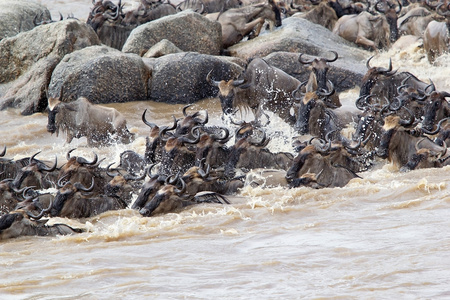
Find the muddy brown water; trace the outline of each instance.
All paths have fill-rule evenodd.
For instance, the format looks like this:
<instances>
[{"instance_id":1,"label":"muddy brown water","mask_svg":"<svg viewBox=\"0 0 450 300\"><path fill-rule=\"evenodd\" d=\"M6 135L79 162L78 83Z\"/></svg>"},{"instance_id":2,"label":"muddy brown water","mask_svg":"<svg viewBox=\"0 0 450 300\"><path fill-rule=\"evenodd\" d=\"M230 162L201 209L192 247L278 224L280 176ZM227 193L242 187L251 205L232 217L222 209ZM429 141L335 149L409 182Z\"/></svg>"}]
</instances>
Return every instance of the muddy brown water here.
<instances>
[{"instance_id":1,"label":"muddy brown water","mask_svg":"<svg viewBox=\"0 0 450 300\"><path fill-rule=\"evenodd\" d=\"M49 219L50 223L64 222L70 225L85 228L87 232L71 236L43 237L23 237L0 242L0 299L257 299L450 299L450 218L449 167L400 173L392 165L382 162L371 171L360 173L362 179L354 179L344 188L326 189L244 188L236 196L230 197L231 205L198 205L179 212L147 218L130 209L110 212L85 220ZM24 117L16 110L0 111L0 144L8 147L7 157L17 159L42 151L37 158L53 160L56 155L63 162L67 150L78 147L73 154L91 158L94 151L107 162L118 162L119 154L128 148L143 154L147 129L140 119L144 109L148 109L148 118L158 124L170 124L172 115L181 116L182 105L165 105L149 101L110 105L125 114L130 128L139 137L131 144L89 149L84 138L66 145L64 135L51 135L46 131L47 115L40 114ZM423 80L433 79L439 89L450 91L448 57L443 57L435 67L428 64L421 49L412 45L406 49L381 53L370 63L386 65L389 57L393 59L394 68L410 71ZM292 151L289 141L293 131L274 118L268 129L273 138L269 145L272 150ZM88 1L42 1L55 11L83 16L92 4ZM210 115L210 124L222 125L220 107L217 98L196 103L192 110L206 109ZM348 101L355 101L357 94L357 90L341 94Z\"/></svg>"}]
</instances>

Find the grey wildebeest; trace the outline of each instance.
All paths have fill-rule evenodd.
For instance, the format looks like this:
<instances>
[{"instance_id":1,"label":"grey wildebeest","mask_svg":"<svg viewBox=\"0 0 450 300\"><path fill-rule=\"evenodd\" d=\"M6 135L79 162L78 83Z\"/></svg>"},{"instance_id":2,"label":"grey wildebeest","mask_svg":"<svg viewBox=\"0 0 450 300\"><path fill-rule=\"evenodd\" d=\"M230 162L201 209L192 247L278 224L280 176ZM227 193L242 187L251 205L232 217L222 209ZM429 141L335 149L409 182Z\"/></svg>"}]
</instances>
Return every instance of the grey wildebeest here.
<instances>
[{"instance_id":1,"label":"grey wildebeest","mask_svg":"<svg viewBox=\"0 0 450 300\"><path fill-rule=\"evenodd\" d=\"M85 97L81 97L72 102L62 102L55 98L48 98L49 107L47 130L52 133L58 134L60 130L67 133L66 142L69 143L75 138L87 137L87 142L89 146L100 146L110 144L114 142L129 143L133 140L134 135L128 131L126 120L122 114L115 109L93 104Z\"/></svg>"},{"instance_id":2,"label":"grey wildebeest","mask_svg":"<svg viewBox=\"0 0 450 300\"><path fill-rule=\"evenodd\" d=\"M387 48L391 45L390 38L390 31L388 22L386 20L385 16L381 15L373 15L365 11L357 15L344 15L337 21L332 31L334 33L349 41L354 43L360 46L368 48L372 50L383 49Z\"/></svg>"},{"instance_id":3,"label":"grey wildebeest","mask_svg":"<svg viewBox=\"0 0 450 300\"><path fill-rule=\"evenodd\" d=\"M444 53L449 51L449 34L450 20L449 22L450 12L448 16L446 22L442 22L434 21L429 22L424 32L423 37L423 45L429 62L432 63L436 60L436 58Z\"/></svg>"},{"instance_id":4,"label":"grey wildebeest","mask_svg":"<svg viewBox=\"0 0 450 300\"><path fill-rule=\"evenodd\" d=\"M209 14L205 16L211 20L218 21L222 27L222 44L223 48L227 48L241 41L241 40L252 32L251 38L258 36L266 20L269 20L276 27L282 26L281 14L279 9L273 0L268 0L268 3L263 3L237 8L230 9L224 12Z\"/></svg>"},{"instance_id":5,"label":"grey wildebeest","mask_svg":"<svg viewBox=\"0 0 450 300\"><path fill-rule=\"evenodd\" d=\"M184 0L177 5L177 10L184 10L191 9L199 13L204 13L209 14L207 13L223 12L229 9L234 8L239 8L242 4L241 0Z\"/></svg>"},{"instance_id":6,"label":"grey wildebeest","mask_svg":"<svg viewBox=\"0 0 450 300\"><path fill-rule=\"evenodd\" d=\"M311 22L321 25L327 29L332 30L334 26L338 19L336 12L327 2L321 2L321 3L302 15L299 16Z\"/></svg>"},{"instance_id":7,"label":"grey wildebeest","mask_svg":"<svg viewBox=\"0 0 450 300\"><path fill-rule=\"evenodd\" d=\"M210 78L210 72L207 77L207 81L211 84L219 88L219 96L223 113L228 114L233 113L236 109L251 110L255 116L255 120L259 120L263 114L263 109L269 110L277 114L286 122L292 124L294 123L294 119L290 112L293 104L292 92L299 86L300 81L281 70L268 64L266 61L260 58L254 58L248 65L243 75L243 79L216 81Z\"/></svg>"}]
</instances>

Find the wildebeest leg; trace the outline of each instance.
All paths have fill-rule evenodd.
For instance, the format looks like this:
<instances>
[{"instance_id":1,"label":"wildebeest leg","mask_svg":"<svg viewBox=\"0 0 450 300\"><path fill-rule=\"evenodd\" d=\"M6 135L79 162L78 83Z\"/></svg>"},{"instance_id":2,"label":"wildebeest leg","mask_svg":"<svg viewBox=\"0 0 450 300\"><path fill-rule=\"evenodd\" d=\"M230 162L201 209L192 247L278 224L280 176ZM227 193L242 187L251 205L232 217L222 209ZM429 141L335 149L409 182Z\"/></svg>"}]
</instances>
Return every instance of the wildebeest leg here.
<instances>
[{"instance_id":1,"label":"wildebeest leg","mask_svg":"<svg viewBox=\"0 0 450 300\"><path fill-rule=\"evenodd\" d=\"M248 35L253 30L255 30L253 34L248 38L253 38L259 36L260 32L265 21L264 18L262 18L260 17L248 23L246 23L243 30L241 30L241 34L244 36Z\"/></svg>"},{"instance_id":2,"label":"wildebeest leg","mask_svg":"<svg viewBox=\"0 0 450 300\"><path fill-rule=\"evenodd\" d=\"M375 51L377 51L377 49L374 42L364 37L359 34L358 33L357 39L356 37L355 43L359 45L371 48Z\"/></svg>"}]
</instances>

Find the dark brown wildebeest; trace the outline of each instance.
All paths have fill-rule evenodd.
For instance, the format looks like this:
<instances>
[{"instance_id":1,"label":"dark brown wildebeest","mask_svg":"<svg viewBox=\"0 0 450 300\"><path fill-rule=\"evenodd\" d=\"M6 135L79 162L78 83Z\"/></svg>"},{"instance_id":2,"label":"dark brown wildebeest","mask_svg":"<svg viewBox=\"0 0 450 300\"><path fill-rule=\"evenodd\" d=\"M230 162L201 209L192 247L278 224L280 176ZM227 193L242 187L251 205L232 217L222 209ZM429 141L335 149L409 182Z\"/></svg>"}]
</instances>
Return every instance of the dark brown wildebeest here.
<instances>
[{"instance_id":1,"label":"dark brown wildebeest","mask_svg":"<svg viewBox=\"0 0 450 300\"><path fill-rule=\"evenodd\" d=\"M425 148L435 153L443 153L447 149L436 144L428 138L424 139L420 136L412 135L410 130L408 128L413 122L410 120L406 121L402 120L399 116L391 115L384 118L385 122L379 147L376 149L376 153L379 157L387 159L400 169L408 164L409 161L414 159L413 156L418 153L417 145L420 140L420 148Z\"/></svg>"},{"instance_id":2,"label":"dark brown wildebeest","mask_svg":"<svg viewBox=\"0 0 450 300\"><path fill-rule=\"evenodd\" d=\"M260 141L254 141L251 135L237 141L231 148L229 158L225 166L225 178L233 178L235 175L235 169L238 168L245 171L256 168L269 168L287 170L290 166L293 159L293 154L286 152L273 153L266 148L269 141L266 137L265 131Z\"/></svg>"},{"instance_id":3,"label":"dark brown wildebeest","mask_svg":"<svg viewBox=\"0 0 450 300\"><path fill-rule=\"evenodd\" d=\"M368 69L361 82L360 96L367 96L371 95L372 104L384 105L386 99L392 99L398 95L398 88L401 86L406 85L417 90L426 91L429 89L430 85L420 80L415 76L408 72L403 72L397 73L397 71L392 69L392 62L390 58L388 68L380 67L371 67L370 62L373 56L367 60L366 65L367 69Z\"/></svg>"},{"instance_id":4,"label":"dark brown wildebeest","mask_svg":"<svg viewBox=\"0 0 450 300\"><path fill-rule=\"evenodd\" d=\"M90 187L86 188L79 182L73 184L69 181L62 184L64 178L60 178L57 183L59 188L54 200L48 210L50 216L54 217L81 218L86 218L94 216L110 210L114 210L125 209L128 205L123 199L115 197L108 197L104 195L93 197L86 194L94 190L94 179L92 179L92 183Z\"/></svg>"},{"instance_id":5,"label":"dark brown wildebeest","mask_svg":"<svg viewBox=\"0 0 450 300\"><path fill-rule=\"evenodd\" d=\"M334 87L330 92L321 90L317 90L314 92L307 92L297 105L298 107L295 112L296 117L296 121L294 128L302 134L308 134L324 139L328 133L333 132L338 135L340 130L343 128L343 124L335 114L332 109L336 108L328 98L334 94Z\"/></svg>"},{"instance_id":6,"label":"dark brown wildebeest","mask_svg":"<svg viewBox=\"0 0 450 300\"><path fill-rule=\"evenodd\" d=\"M450 93L443 91L445 92L432 91L428 96L424 110L424 117L422 123L423 128L429 131L433 130L434 125L441 121L443 119L450 117L450 105L446 99L446 97L450 97Z\"/></svg>"},{"instance_id":7,"label":"dark brown wildebeest","mask_svg":"<svg viewBox=\"0 0 450 300\"><path fill-rule=\"evenodd\" d=\"M331 59L323 58L315 58L311 60L304 60L302 57L303 53L299 55L298 61L305 65L310 65L311 71L308 81L305 86L306 92L324 91L328 91L333 89L332 84L327 78L327 74L330 67L328 63L336 61L338 58L338 53L334 51L331 51L335 57ZM335 93L330 95L326 100L330 101L331 104L336 108L341 106L340 100L338 95Z\"/></svg>"},{"instance_id":8,"label":"dark brown wildebeest","mask_svg":"<svg viewBox=\"0 0 450 300\"><path fill-rule=\"evenodd\" d=\"M316 174L313 182L318 184L314 187L344 187L352 178L358 178L359 176L344 166L334 164L332 160L329 157L329 151L320 149L320 147L311 144L302 149L296 157L295 157L291 167L287 172L286 177L289 183L294 182L290 185L294 187L298 185L311 182L305 179L295 180L299 178L309 178L312 176L305 176L305 174Z\"/></svg>"},{"instance_id":9,"label":"dark brown wildebeest","mask_svg":"<svg viewBox=\"0 0 450 300\"><path fill-rule=\"evenodd\" d=\"M67 235L71 234L80 233L85 230L73 228L67 225L63 224L46 225L45 222L32 220L28 217L24 211L18 210L5 215L0 217L0 240L3 240L11 238L16 238L22 236L46 236Z\"/></svg>"},{"instance_id":10,"label":"dark brown wildebeest","mask_svg":"<svg viewBox=\"0 0 450 300\"><path fill-rule=\"evenodd\" d=\"M240 179L224 180L218 177L216 172L211 170L209 165L200 164L202 166L195 166L190 168L187 172L183 174L182 178L186 184L186 193L194 197L198 192L209 191L214 192L219 194L228 195L236 193L238 189L243 187L243 183Z\"/></svg>"},{"instance_id":11,"label":"dark brown wildebeest","mask_svg":"<svg viewBox=\"0 0 450 300\"><path fill-rule=\"evenodd\" d=\"M147 175L149 179L143 183L140 191L137 198L132 205L131 209L140 209L144 207L153 197L160 188L164 185L166 181L173 183L171 178L157 174L152 174L151 171L155 164L152 164L147 170Z\"/></svg>"},{"instance_id":12,"label":"dark brown wildebeest","mask_svg":"<svg viewBox=\"0 0 450 300\"><path fill-rule=\"evenodd\" d=\"M202 192L198 193L194 196L185 193L186 191L186 185L183 179L178 180L181 184L180 188L176 186L177 182L170 184L166 183L163 187L159 189L155 195L147 205L139 211L142 216L147 217L165 213L175 212L183 208L196 204L203 203L207 203L230 204L230 202L222 195L212 192Z\"/></svg>"},{"instance_id":13,"label":"dark brown wildebeest","mask_svg":"<svg viewBox=\"0 0 450 300\"><path fill-rule=\"evenodd\" d=\"M255 4L238 8L229 9L223 12L217 13L207 14L206 17L211 20L218 21L222 27L222 44L223 48L227 48L241 41L245 37L252 33L251 37L255 37L258 36L266 20L269 20L276 27L282 26L281 14L279 9L273 0L268 0L268 3Z\"/></svg>"},{"instance_id":14,"label":"dark brown wildebeest","mask_svg":"<svg viewBox=\"0 0 450 300\"><path fill-rule=\"evenodd\" d=\"M116 142L125 143L129 143L134 139L134 135L128 131L126 121L123 115L115 109L93 104L86 98L81 97L72 102L62 102L55 98L48 98L49 106L47 131L58 134L60 130L67 133L66 142L69 143L75 138L87 137L88 146L100 146L110 144Z\"/></svg>"},{"instance_id":15,"label":"dark brown wildebeest","mask_svg":"<svg viewBox=\"0 0 450 300\"><path fill-rule=\"evenodd\" d=\"M53 166L49 167L43 162L34 158L41 152L38 152L29 158L29 163L25 166L20 169L16 175L11 185L13 188L18 189L22 186L33 186L38 189L44 189L52 187L57 176L52 176L51 173L56 170L57 164L57 157L55 157L55 161Z\"/></svg>"},{"instance_id":16,"label":"dark brown wildebeest","mask_svg":"<svg viewBox=\"0 0 450 300\"><path fill-rule=\"evenodd\" d=\"M267 62L260 58L254 58L248 65L243 75L244 79L215 81L210 78L210 72L206 78L210 84L219 88L219 96L223 113L230 114L239 109L246 111L251 110L254 115L256 120L259 121L263 114L263 110L266 109L278 114L283 120L291 124L294 124L294 118L290 112L293 105L292 93L299 86L300 81L281 70L268 64Z\"/></svg>"}]
</instances>

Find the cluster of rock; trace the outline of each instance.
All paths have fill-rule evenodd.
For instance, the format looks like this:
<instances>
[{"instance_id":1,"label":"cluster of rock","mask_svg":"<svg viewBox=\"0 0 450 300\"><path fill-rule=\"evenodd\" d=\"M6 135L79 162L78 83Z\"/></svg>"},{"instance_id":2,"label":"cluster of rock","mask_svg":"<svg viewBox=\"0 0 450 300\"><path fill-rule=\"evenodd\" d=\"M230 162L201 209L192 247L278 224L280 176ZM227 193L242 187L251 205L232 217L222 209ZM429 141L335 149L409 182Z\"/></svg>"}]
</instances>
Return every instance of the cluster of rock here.
<instances>
[{"instance_id":1,"label":"cluster of rock","mask_svg":"<svg viewBox=\"0 0 450 300\"><path fill-rule=\"evenodd\" d=\"M39 19L48 17L49 13L46 7L23 0L14 2L14 9L7 11L2 9L11 1L0 2L2 14L11 21L7 26L0 22L0 110L11 107L20 108L23 116L46 110L48 97L61 97L61 101L71 101L83 96L95 103L105 103L150 100L168 103L191 103L205 98L217 96L217 88L209 85L205 77L211 69L213 78L228 80L240 76L250 58L264 57L268 62L301 80L305 80L310 72L296 60L299 52L319 56L330 50L338 51L339 59L330 75L330 80L339 82L340 89L350 88L359 83L366 70L364 64L369 54L355 47L321 26L300 18L287 18L283 20L283 26L271 32L267 32L254 39L242 42L227 49L228 56L219 55L222 50L220 24L192 11L184 11L139 26L132 31L121 51L101 44L100 40L92 28L81 20L70 19L37 26ZM15 19L21 19L26 26L13 25Z\"/></svg>"}]
</instances>

